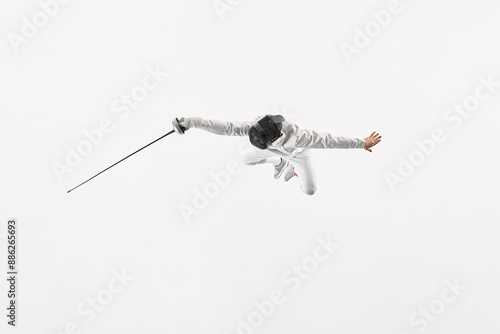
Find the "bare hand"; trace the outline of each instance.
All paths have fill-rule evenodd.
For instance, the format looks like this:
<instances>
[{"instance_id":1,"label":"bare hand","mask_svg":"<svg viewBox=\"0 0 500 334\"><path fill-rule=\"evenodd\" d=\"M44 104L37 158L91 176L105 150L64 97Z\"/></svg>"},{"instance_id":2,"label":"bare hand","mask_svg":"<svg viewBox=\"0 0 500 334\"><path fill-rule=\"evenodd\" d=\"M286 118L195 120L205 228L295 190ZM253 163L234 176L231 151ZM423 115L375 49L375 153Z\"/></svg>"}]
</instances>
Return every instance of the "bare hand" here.
<instances>
[{"instance_id":1,"label":"bare hand","mask_svg":"<svg viewBox=\"0 0 500 334\"><path fill-rule=\"evenodd\" d=\"M381 141L381 137L378 133L374 132L369 136L370 137L365 138L365 144L364 149L370 152L372 152L371 147L375 146L377 144Z\"/></svg>"}]
</instances>

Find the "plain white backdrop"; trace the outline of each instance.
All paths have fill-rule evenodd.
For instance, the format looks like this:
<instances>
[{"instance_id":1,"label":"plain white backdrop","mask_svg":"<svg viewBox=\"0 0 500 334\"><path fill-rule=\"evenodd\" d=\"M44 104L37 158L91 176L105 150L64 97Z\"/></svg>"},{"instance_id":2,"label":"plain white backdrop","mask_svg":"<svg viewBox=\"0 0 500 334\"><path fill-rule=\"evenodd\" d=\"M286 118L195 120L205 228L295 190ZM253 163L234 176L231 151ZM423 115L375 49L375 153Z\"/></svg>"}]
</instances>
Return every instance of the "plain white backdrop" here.
<instances>
[{"instance_id":1,"label":"plain white backdrop","mask_svg":"<svg viewBox=\"0 0 500 334\"><path fill-rule=\"evenodd\" d=\"M72 1L66 3L26 0L0 3L0 116L0 258L6 274L6 227L9 217L19 220L19 303L17 328L8 327L2 306L2 333L298 333L491 333L499 330L500 229L498 137L500 86L479 89L490 94L465 117L447 110L466 101L472 103L481 77L500 83L499 2L483 0L409 1L233 1ZM247 167L238 162L247 138L222 137L194 129L184 136L170 135L67 195L66 191L170 130L173 117L196 116L212 119L244 121L266 113L280 113L304 128L362 139L377 130L383 137L372 153L362 150L317 150L313 152L319 187L315 196L302 195L298 182L274 181L271 166ZM291 266L310 263L319 239L330 239L340 245L327 260L309 268L309 276L300 279L300 288L289 283ZM140 93L144 78L156 70L164 75L137 106L125 108L122 94ZM260 314L254 303L269 299L274 289L283 292L285 301ZM84 132L96 129L106 118L113 128L88 147ZM447 139L422 154L416 141L427 142L437 128ZM442 301L442 292L455 281L462 287L451 303ZM67 163L69 152L85 146L89 154L69 167ZM374 19L390 6L399 8L381 24ZM7 283L2 278L0 286L1 305L7 305ZM358 50L347 58L342 50L348 44ZM387 175L400 175L392 187ZM400 167L411 158L419 164ZM225 178L228 164L233 167L233 174ZM367 26L372 37L359 35ZM26 27L35 18L39 27ZM53 14L44 18L42 6ZM218 186L213 174L224 180Z\"/></svg>"}]
</instances>

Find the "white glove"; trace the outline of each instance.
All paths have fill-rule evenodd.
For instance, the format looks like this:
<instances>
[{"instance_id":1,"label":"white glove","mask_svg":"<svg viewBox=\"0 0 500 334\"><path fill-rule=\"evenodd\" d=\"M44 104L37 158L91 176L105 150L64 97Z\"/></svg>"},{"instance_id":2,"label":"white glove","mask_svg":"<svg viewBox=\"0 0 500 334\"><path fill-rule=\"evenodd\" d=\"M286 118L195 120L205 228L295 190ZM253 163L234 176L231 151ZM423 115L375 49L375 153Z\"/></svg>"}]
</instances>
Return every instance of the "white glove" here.
<instances>
[{"instance_id":1,"label":"white glove","mask_svg":"<svg viewBox=\"0 0 500 334\"><path fill-rule=\"evenodd\" d=\"M172 120L172 124L175 131L177 133L181 135L182 135L189 129L185 126L184 121L184 117L183 117L179 119L175 118Z\"/></svg>"}]
</instances>

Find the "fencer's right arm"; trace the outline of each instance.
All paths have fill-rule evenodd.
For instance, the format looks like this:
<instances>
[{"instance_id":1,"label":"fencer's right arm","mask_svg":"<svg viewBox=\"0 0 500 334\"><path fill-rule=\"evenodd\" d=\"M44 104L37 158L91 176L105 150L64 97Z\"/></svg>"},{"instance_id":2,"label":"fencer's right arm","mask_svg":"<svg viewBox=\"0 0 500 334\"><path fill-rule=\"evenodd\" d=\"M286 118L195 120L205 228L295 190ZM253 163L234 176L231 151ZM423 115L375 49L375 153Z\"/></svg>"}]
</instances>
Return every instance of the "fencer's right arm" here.
<instances>
[{"instance_id":1,"label":"fencer's right arm","mask_svg":"<svg viewBox=\"0 0 500 334\"><path fill-rule=\"evenodd\" d=\"M177 133L182 134L186 131L191 128L196 128L220 135L237 136L247 136L250 129L252 125L252 122L235 122L212 120L208 120L198 117L184 117L179 119L175 118L172 122L174 129Z\"/></svg>"}]
</instances>

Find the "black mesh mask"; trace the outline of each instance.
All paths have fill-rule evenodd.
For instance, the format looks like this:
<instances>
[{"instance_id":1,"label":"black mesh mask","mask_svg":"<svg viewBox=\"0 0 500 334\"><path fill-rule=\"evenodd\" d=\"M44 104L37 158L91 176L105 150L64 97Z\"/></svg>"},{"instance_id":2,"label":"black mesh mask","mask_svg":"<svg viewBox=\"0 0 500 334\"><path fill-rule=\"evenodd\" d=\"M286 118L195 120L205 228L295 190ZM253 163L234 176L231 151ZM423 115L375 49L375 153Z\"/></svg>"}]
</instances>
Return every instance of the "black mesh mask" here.
<instances>
[{"instance_id":1,"label":"black mesh mask","mask_svg":"<svg viewBox=\"0 0 500 334\"><path fill-rule=\"evenodd\" d=\"M270 144L282 136L283 134L279 128L278 128L277 124L285 121L284 117L280 115L274 116L266 116L260 120L253 126L249 129L249 138L252 145L262 150L267 149Z\"/></svg>"}]
</instances>

